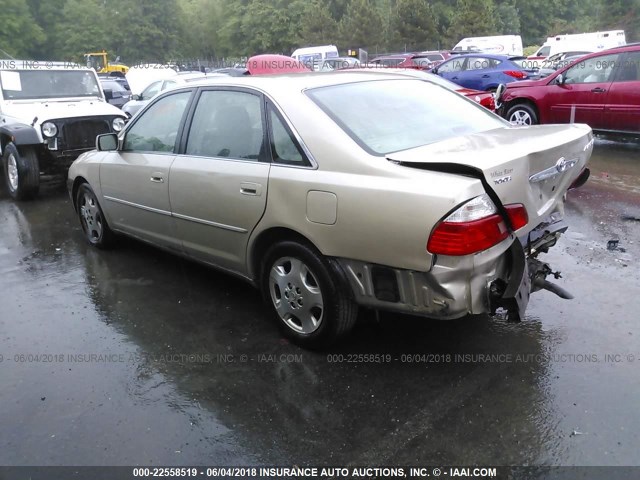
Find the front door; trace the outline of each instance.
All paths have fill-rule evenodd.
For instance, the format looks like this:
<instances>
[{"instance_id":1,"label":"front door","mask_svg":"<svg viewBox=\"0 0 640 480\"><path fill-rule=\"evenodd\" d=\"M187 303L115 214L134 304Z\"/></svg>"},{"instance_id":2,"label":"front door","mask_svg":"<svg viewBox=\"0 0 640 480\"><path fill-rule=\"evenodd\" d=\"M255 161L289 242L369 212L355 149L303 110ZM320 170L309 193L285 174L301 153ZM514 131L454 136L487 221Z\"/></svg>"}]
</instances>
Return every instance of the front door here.
<instances>
[{"instance_id":1,"label":"front door","mask_svg":"<svg viewBox=\"0 0 640 480\"><path fill-rule=\"evenodd\" d=\"M548 123L585 123L594 128L602 128L604 124L604 112L606 100L611 84L612 77L619 55L611 54L589 58L575 64L563 73L564 84L549 84L546 101L550 108L550 118Z\"/></svg>"},{"instance_id":2,"label":"front door","mask_svg":"<svg viewBox=\"0 0 640 480\"><path fill-rule=\"evenodd\" d=\"M110 221L115 228L165 247L180 248L180 242L176 238L169 200L169 170L175 158L176 142L184 114L192 92L188 91L169 95L160 99L138 117L133 120L133 124L126 130L121 150L107 154L100 166L100 183Z\"/></svg>"}]
</instances>

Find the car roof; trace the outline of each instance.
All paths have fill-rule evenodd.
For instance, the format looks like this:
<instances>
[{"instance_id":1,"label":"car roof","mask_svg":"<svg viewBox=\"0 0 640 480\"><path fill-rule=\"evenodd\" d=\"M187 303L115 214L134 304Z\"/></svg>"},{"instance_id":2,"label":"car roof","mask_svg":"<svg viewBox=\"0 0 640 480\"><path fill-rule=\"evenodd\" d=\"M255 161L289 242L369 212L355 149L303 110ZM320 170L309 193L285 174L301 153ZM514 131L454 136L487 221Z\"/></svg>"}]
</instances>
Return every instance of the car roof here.
<instances>
[{"instance_id":1,"label":"car roof","mask_svg":"<svg viewBox=\"0 0 640 480\"><path fill-rule=\"evenodd\" d=\"M379 80L415 80L415 78L389 73L365 71L344 71L320 73L316 72L268 75L261 75L234 77L217 77L213 79L194 82L189 83L189 87L194 87L216 85L243 86L252 87L262 90L285 94L302 90L361 82Z\"/></svg>"},{"instance_id":2,"label":"car roof","mask_svg":"<svg viewBox=\"0 0 640 480\"><path fill-rule=\"evenodd\" d=\"M614 47L596 52L593 53L600 53L604 51L608 53L635 51L640 50L640 42L636 42L634 43L628 44L621 46Z\"/></svg>"},{"instance_id":3,"label":"car roof","mask_svg":"<svg viewBox=\"0 0 640 480\"><path fill-rule=\"evenodd\" d=\"M485 53L478 52L474 53L470 53L466 54L455 55L455 59L471 57L478 57L480 56L486 58L498 60L509 60L512 58L527 58L525 57L516 57L504 55L489 54ZM452 60L451 59L446 60Z\"/></svg>"}]
</instances>

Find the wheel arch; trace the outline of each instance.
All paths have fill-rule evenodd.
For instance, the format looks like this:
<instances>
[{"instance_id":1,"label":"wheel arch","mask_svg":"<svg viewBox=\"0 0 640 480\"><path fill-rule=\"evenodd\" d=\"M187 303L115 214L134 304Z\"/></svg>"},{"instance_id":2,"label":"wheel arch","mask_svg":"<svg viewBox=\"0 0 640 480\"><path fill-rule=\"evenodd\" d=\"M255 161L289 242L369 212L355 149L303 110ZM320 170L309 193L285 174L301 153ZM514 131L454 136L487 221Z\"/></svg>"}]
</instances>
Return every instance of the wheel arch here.
<instances>
[{"instance_id":1,"label":"wheel arch","mask_svg":"<svg viewBox=\"0 0 640 480\"><path fill-rule=\"evenodd\" d=\"M35 128L29 125L23 124L12 124L8 125L0 126L0 140L3 152L8 143L13 143L17 146L21 146L32 145L36 146L42 143L38 134Z\"/></svg>"},{"instance_id":2,"label":"wheel arch","mask_svg":"<svg viewBox=\"0 0 640 480\"><path fill-rule=\"evenodd\" d=\"M71 190L71 196L74 210L77 212L77 196L78 190L80 186L81 185L85 183L89 184L88 180L81 176L77 176L74 180Z\"/></svg>"},{"instance_id":3,"label":"wheel arch","mask_svg":"<svg viewBox=\"0 0 640 480\"><path fill-rule=\"evenodd\" d=\"M505 103L504 110L505 119L507 119L509 110L513 107L520 104L525 104L533 109L537 117L539 125L541 122L540 111L537 105L533 100L526 97L518 97Z\"/></svg>"},{"instance_id":4,"label":"wheel arch","mask_svg":"<svg viewBox=\"0 0 640 480\"><path fill-rule=\"evenodd\" d=\"M249 244L248 261L248 265L249 275L257 285L259 282L260 271L262 267L261 264L268 249L276 243L284 241L295 241L305 245L321 253L317 246L313 242L303 235L296 231L286 227L271 227L259 233L255 239Z\"/></svg>"}]
</instances>

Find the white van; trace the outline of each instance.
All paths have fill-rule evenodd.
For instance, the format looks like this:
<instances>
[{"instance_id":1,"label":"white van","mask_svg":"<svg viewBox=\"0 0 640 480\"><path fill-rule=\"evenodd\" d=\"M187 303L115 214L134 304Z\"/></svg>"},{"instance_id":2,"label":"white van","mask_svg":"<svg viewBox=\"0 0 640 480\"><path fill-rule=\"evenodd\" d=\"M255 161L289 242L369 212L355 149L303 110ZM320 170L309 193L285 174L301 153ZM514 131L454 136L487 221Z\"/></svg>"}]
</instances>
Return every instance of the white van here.
<instances>
[{"instance_id":1,"label":"white van","mask_svg":"<svg viewBox=\"0 0 640 480\"><path fill-rule=\"evenodd\" d=\"M326 45L324 46L317 46L300 48L295 50L291 56L314 70L318 70L325 60L329 58L334 58L339 56L337 47L334 45Z\"/></svg>"},{"instance_id":2,"label":"white van","mask_svg":"<svg viewBox=\"0 0 640 480\"><path fill-rule=\"evenodd\" d=\"M542 59L556 54L574 50L587 51L595 52L601 50L626 45L626 38L624 30L612 30L614 31L594 32L588 33L559 35L547 38L547 40L534 54L528 57L530 59Z\"/></svg>"},{"instance_id":3,"label":"white van","mask_svg":"<svg viewBox=\"0 0 640 480\"><path fill-rule=\"evenodd\" d=\"M474 37L465 38L456 44L452 50L454 52L458 52L462 53L467 51L512 56L523 56L523 51L522 38L518 35L504 35L500 36Z\"/></svg>"}]
</instances>

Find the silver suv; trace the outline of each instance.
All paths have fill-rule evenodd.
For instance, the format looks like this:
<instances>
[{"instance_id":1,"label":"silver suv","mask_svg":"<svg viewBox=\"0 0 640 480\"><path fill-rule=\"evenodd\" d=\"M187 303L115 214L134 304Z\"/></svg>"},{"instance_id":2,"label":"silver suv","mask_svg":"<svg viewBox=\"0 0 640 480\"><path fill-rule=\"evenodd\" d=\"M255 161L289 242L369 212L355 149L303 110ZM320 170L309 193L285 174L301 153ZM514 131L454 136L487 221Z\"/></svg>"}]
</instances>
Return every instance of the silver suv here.
<instances>
[{"instance_id":1,"label":"silver suv","mask_svg":"<svg viewBox=\"0 0 640 480\"><path fill-rule=\"evenodd\" d=\"M16 200L25 200L37 196L42 179L64 178L71 163L82 153L95 148L96 136L100 134L118 132L124 127L126 117L119 109L107 103L94 70L72 64L34 61L0 60L0 151L5 181L9 194Z\"/></svg>"}]
</instances>

